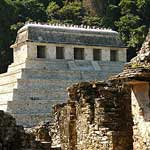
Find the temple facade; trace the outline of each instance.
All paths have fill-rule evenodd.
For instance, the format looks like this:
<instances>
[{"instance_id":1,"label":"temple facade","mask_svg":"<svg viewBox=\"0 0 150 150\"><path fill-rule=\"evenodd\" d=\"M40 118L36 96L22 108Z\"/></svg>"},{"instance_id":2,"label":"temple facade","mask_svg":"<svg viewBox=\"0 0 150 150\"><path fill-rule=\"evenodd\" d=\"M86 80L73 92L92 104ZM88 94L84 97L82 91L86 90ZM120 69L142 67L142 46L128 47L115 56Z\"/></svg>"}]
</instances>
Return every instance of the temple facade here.
<instances>
[{"instance_id":1,"label":"temple facade","mask_svg":"<svg viewBox=\"0 0 150 150\"><path fill-rule=\"evenodd\" d=\"M123 66L126 61L126 49L119 37L119 34L115 31L104 29L97 29L86 27L51 25L31 24L27 24L18 31L16 41L12 46L14 54L14 62L9 67L7 72L0 75L0 109L11 113L16 119L17 123L26 126L32 126L47 119L51 119L51 110L53 105L64 102L67 98L65 92L67 87L74 83L81 81L102 80L107 78L111 75L115 75L121 71Z\"/></svg>"}]
</instances>

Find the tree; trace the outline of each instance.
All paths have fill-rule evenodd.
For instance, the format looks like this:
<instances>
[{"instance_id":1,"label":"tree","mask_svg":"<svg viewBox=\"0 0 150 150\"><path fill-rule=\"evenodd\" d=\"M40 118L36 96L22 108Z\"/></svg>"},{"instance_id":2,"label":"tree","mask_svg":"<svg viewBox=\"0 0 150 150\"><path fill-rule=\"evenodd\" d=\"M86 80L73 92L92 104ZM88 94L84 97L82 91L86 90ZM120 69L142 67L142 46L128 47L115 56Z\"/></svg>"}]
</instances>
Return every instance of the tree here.
<instances>
[{"instance_id":1,"label":"tree","mask_svg":"<svg viewBox=\"0 0 150 150\"><path fill-rule=\"evenodd\" d=\"M24 22L29 20L34 21L38 21L43 22L47 21L47 18L44 6L42 3L38 3L37 0L13 0L15 1L9 0L1 0L0 3L0 63L1 67L0 68L0 72L2 72L6 71L7 66L12 62L12 50L9 48L11 44L15 41L16 33L16 32L20 26L21 27L24 23Z\"/></svg>"},{"instance_id":2,"label":"tree","mask_svg":"<svg viewBox=\"0 0 150 150\"><path fill-rule=\"evenodd\" d=\"M119 5L121 10L121 16L118 22L117 20L115 23L118 28L118 30L121 34L122 39L127 43L129 47L135 47L133 48L139 49L139 48L143 42L144 38L147 33L150 23L149 21L150 17L150 7L149 0L121 0Z\"/></svg>"},{"instance_id":3,"label":"tree","mask_svg":"<svg viewBox=\"0 0 150 150\"><path fill-rule=\"evenodd\" d=\"M85 14L85 11L83 7L82 8L82 3L80 2L68 2L63 4L65 5L61 7L55 2L51 2L48 7L47 9L47 13L49 20L49 22L57 22L73 24L78 24L76 25L82 24L82 20Z\"/></svg>"},{"instance_id":4,"label":"tree","mask_svg":"<svg viewBox=\"0 0 150 150\"><path fill-rule=\"evenodd\" d=\"M47 21L47 18L44 5L41 3L40 3L36 0L16 0L15 2L16 8L18 12L18 22L24 22L29 20L33 21L37 21L38 23L38 21L45 22Z\"/></svg>"},{"instance_id":5,"label":"tree","mask_svg":"<svg viewBox=\"0 0 150 150\"><path fill-rule=\"evenodd\" d=\"M50 22L54 22L55 19L56 21L59 17L58 16L58 10L60 9L59 5L55 2L53 2L49 3L49 4L46 11L47 13L48 21Z\"/></svg>"},{"instance_id":6,"label":"tree","mask_svg":"<svg viewBox=\"0 0 150 150\"><path fill-rule=\"evenodd\" d=\"M0 67L1 65L0 70L0 72L2 72L6 71L7 65L11 63L12 59L12 52L9 47L12 42L12 33L10 29L10 25L14 23L14 18L16 17L16 13L15 8L12 2L13 1L5 0L1 0L0 3Z\"/></svg>"}]
</instances>

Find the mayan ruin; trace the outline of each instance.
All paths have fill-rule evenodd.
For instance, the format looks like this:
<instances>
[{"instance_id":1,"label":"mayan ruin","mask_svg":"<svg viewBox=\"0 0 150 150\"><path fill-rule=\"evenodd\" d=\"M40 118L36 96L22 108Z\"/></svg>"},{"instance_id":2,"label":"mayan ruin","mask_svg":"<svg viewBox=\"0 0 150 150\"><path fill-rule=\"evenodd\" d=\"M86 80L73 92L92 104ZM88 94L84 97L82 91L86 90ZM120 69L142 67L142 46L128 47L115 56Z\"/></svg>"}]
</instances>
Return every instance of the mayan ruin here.
<instances>
[{"instance_id":1,"label":"mayan ruin","mask_svg":"<svg viewBox=\"0 0 150 150\"><path fill-rule=\"evenodd\" d=\"M30 149L35 150L47 150L51 149L74 150L98 150L96 149L105 150L146 150L150 149L149 134L150 130L149 126L150 122L149 117L149 80L150 75L149 72L150 49L149 45L150 41L150 35L149 33L142 47L135 58L125 65L123 72L120 73L111 77L105 81L92 81L90 82L84 81L74 84L67 89L69 97L67 103L57 104L53 107L54 111L54 118L53 126L51 120L29 130L24 131L23 128L15 125L15 119L3 112L0 112L1 118L1 125L0 146L7 149L12 150L16 147L17 149L24 150ZM5 134L4 131L9 134L9 138L4 139ZM17 142L11 138L17 136ZM5 117L7 121L2 121ZM10 149L12 144L14 148ZM2 129L6 128L6 130L2 130ZM18 143L20 147L17 147Z\"/></svg>"},{"instance_id":2,"label":"mayan ruin","mask_svg":"<svg viewBox=\"0 0 150 150\"><path fill-rule=\"evenodd\" d=\"M86 150L150 150L150 118L149 114L150 108L149 91L150 72L149 68L150 60L150 32L147 36L146 39L138 53L130 62L125 64L122 72L121 68L126 59L124 56L126 49L118 39L117 33L111 30L85 29L74 27L70 27L74 29L67 29L61 26L50 26L46 27L42 25L33 25L27 25L20 29L15 43L12 47L14 48L14 63L8 68L8 72L0 75L1 84L0 88L4 90L12 88L12 93L8 94L0 93L1 103L0 108L8 113L0 112L0 122L1 126L0 131L0 150L7 150ZM86 40L82 41L77 51L77 46L72 43L69 45L63 41L54 41L50 34L52 42L44 40L51 40L47 37L44 39L43 33L45 36L52 32L59 36L66 36L74 34L77 32L79 36L82 31L85 35L85 39L91 34L96 34L95 38L103 35L103 38L115 40L111 43L107 43L106 48L102 43L91 45L86 45ZM109 48L111 44L116 44L114 49L118 52L117 61L111 61L111 48ZM110 56L105 62L106 57L94 57L94 49L101 50L101 55L105 55L109 50ZM58 99L57 90L63 89L62 95ZM107 65L114 67L111 73ZM105 81L107 74L113 74ZM103 76L101 73L103 68L106 74ZM66 50L71 51L68 56L65 52ZM53 115L53 119L46 115ZM32 126L32 128L23 128L23 126L27 127ZM74 39L72 42L79 42ZM8 114L11 113L15 118ZM33 37L39 37L37 40ZM39 90L45 90L43 93ZM53 108L53 113L51 112ZM117 39L116 43L114 42Z\"/></svg>"},{"instance_id":3,"label":"mayan ruin","mask_svg":"<svg viewBox=\"0 0 150 150\"><path fill-rule=\"evenodd\" d=\"M0 150L150 150L150 20L150 0L0 0Z\"/></svg>"},{"instance_id":4,"label":"mayan ruin","mask_svg":"<svg viewBox=\"0 0 150 150\"><path fill-rule=\"evenodd\" d=\"M62 103L67 99L66 88L77 82L86 81L103 80L107 78L111 75L117 74L121 71L126 60L126 48L121 41L117 32L105 29L95 29L73 26L51 25L31 24L27 24L18 31L16 42L12 46L14 53L14 62L9 67L7 73L1 74L0 77L0 109L8 112L16 118L18 124L26 127L30 127L35 125L42 121L49 120L53 117L49 114L52 110L52 106L56 104Z\"/></svg>"}]
</instances>

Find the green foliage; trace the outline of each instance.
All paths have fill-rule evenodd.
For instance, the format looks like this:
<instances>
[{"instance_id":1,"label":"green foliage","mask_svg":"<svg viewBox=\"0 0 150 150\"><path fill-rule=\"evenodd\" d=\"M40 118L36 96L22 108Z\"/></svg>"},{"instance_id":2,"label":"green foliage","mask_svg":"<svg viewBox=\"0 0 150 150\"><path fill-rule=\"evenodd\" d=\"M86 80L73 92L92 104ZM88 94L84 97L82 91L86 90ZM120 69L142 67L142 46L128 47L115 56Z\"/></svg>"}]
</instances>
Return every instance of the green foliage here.
<instances>
[{"instance_id":1,"label":"green foliage","mask_svg":"<svg viewBox=\"0 0 150 150\"><path fill-rule=\"evenodd\" d=\"M64 21L66 23L77 24L81 24L83 16L84 16L84 10L80 2L73 2L69 3L65 5L58 11L58 13L60 17L59 19L63 22Z\"/></svg>"},{"instance_id":2,"label":"green foliage","mask_svg":"<svg viewBox=\"0 0 150 150\"><path fill-rule=\"evenodd\" d=\"M116 28L116 27L114 23L115 21L119 19L120 13L120 9L118 5L116 4L118 3L111 3L113 4L108 4L106 9L106 13L104 17L103 15L102 21L102 25L107 28L117 29Z\"/></svg>"},{"instance_id":3,"label":"green foliage","mask_svg":"<svg viewBox=\"0 0 150 150\"><path fill-rule=\"evenodd\" d=\"M55 19L55 21L58 20L58 22L73 24L81 24L82 22L82 20L85 14L84 8L83 8L81 3L79 2L74 2L64 3L64 6L60 8L56 2L51 2L48 7L47 9L48 19L49 17L49 22L53 22Z\"/></svg>"},{"instance_id":4,"label":"green foliage","mask_svg":"<svg viewBox=\"0 0 150 150\"><path fill-rule=\"evenodd\" d=\"M88 15L84 16L82 23L86 25L100 27L102 27L102 21L101 17L97 16L91 16Z\"/></svg>"},{"instance_id":5,"label":"green foliage","mask_svg":"<svg viewBox=\"0 0 150 150\"><path fill-rule=\"evenodd\" d=\"M49 4L46 11L47 13L48 18L49 22L50 22L56 18L59 18L57 17L58 15L58 10L60 9L59 4L58 6L56 2L53 2L49 3Z\"/></svg>"},{"instance_id":6,"label":"green foliage","mask_svg":"<svg viewBox=\"0 0 150 150\"><path fill-rule=\"evenodd\" d=\"M138 49L141 45L144 39L149 27L150 23L149 21L150 17L150 7L149 0L121 0L119 5L121 10L121 15L119 21L116 21L115 24L117 26L118 30L121 34L122 39L127 43L129 47L134 47Z\"/></svg>"},{"instance_id":7,"label":"green foliage","mask_svg":"<svg viewBox=\"0 0 150 150\"><path fill-rule=\"evenodd\" d=\"M10 57L10 53L9 48L10 44L12 41L12 33L10 29L10 25L14 23L14 19L16 19L16 13L15 8L12 2L8 0L1 0L0 3L0 65L5 64L11 63L9 62L12 61L12 56L9 60L8 57Z\"/></svg>"},{"instance_id":8,"label":"green foliage","mask_svg":"<svg viewBox=\"0 0 150 150\"><path fill-rule=\"evenodd\" d=\"M15 3L17 7L18 15L18 19L20 22L24 22L28 20L37 21L37 22L39 21L43 21L43 22L47 21L47 18L44 5L41 3L37 2L37 0L17 0Z\"/></svg>"}]
</instances>

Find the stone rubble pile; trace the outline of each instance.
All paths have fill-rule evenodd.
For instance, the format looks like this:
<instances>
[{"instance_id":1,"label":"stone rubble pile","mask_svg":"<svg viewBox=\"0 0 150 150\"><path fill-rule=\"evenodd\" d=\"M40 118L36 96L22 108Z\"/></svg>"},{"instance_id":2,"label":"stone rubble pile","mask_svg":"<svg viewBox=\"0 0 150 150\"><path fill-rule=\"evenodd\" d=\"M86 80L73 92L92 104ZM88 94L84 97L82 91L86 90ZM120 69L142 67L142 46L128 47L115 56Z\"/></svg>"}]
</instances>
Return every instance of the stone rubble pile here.
<instances>
[{"instance_id":1,"label":"stone rubble pile","mask_svg":"<svg viewBox=\"0 0 150 150\"><path fill-rule=\"evenodd\" d=\"M37 134L34 134L34 132L26 132L22 126L17 126L16 123L15 119L10 115L1 111L0 112L0 150L50 150L51 141L49 144L49 146L46 142L51 140L48 135L46 138L45 134L45 130L42 129L44 128L39 128ZM37 135L38 139L38 140L35 139Z\"/></svg>"},{"instance_id":2,"label":"stone rubble pile","mask_svg":"<svg viewBox=\"0 0 150 150\"><path fill-rule=\"evenodd\" d=\"M131 110L129 109L130 105L130 94L126 91L118 87L112 86L111 83L99 82L83 82L73 85L72 87L68 88L68 92L69 98L68 102L62 106L60 105L59 109L56 110L59 112L59 122L60 136L61 146L62 150L95 150L99 149L104 150L123 150L132 149L132 127Z\"/></svg>"}]
</instances>

